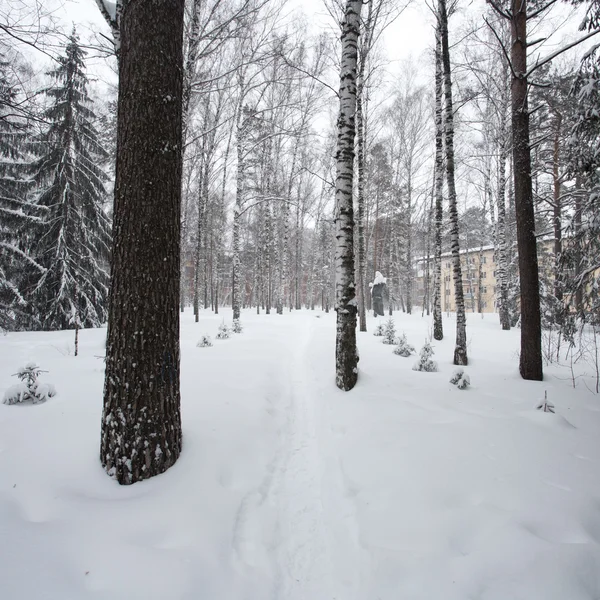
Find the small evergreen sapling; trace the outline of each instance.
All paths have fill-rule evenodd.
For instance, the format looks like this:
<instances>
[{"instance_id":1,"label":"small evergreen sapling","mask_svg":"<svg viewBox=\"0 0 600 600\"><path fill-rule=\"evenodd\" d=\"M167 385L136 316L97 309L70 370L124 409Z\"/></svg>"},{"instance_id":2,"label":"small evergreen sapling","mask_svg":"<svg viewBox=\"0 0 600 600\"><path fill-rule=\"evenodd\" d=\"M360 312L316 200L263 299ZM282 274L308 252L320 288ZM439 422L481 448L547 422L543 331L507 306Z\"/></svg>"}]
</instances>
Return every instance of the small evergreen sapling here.
<instances>
[{"instance_id":1,"label":"small evergreen sapling","mask_svg":"<svg viewBox=\"0 0 600 600\"><path fill-rule=\"evenodd\" d=\"M199 347L209 347L213 346L213 344L210 336L206 335L203 335L199 341L198 341L196 346Z\"/></svg>"},{"instance_id":2,"label":"small evergreen sapling","mask_svg":"<svg viewBox=\"0 0 600 600\"><path fill-rule=\"evenodd\" d=\"M231 328L233 333L242 333L243 331L243 327L239 319L234 319L233 322L232 328Z\"/></svg>"},{"instance_id":3,"label":"small evergreen sapling","mask_svg":"<svg viewBox=\"0 0 600 600\"><path fill-rule=\"evenodd\" d=\"M15 404L30 400L35 404L43 402L56 395L56 391L53 385L40 383L38 380L40 373L45 372L41 370L39 366L32 362L19 369L15 375L20 379L20 383L12 386L6 391L3 399L3 403L8 404Z\"/></svg>"},{"instance_id":4,"label":"small evergreen sapling","mask_svg":"<svg viewBox=\"0 0 600 600\"><path fill-rule=\"evenodd\" d=\"M231 331L229 327L224 323L223 323L218 327L218 332L216 336L217 339L228 339L230 336Z\"/></svg>"},{"instance_id":5,"label":"small evergreen sapling","mask_svg":"<svg viewBox=\"0 0 600 600\"><path fill-rule=\"evenodd\" d=\"M555 413L555 409L554 404L547 399L547 391L545 391L544 399L536 406L537 409L542 411L545 412Z\"/></svg>"},{"instance_id":6,"label":"small evergreen sapling","mask_svg":"<svg viewBox=\"0 0 600 600\"><path fill-rule=\"evenodd\" d=\"M391 345L395 344L396 340L396 332L394 322L392 318L389 318L386 322L383 331L383 338L382 342L385 344Z\"/></svg>"},{"instance_id":7,"label":"small evergreen sapling","mask_svg":"<svg viewBox=\"0 0 600 600\"><path fill-rule=\"evenodd\" d=\"M415 348L407 342L406 334L404 332L401 337L396 340L396 346L393 351L395 355L399 355L405 357L409 357L415 350Z\"/></svg>"},{"instance_id":8,"label":"small evergreen sapling","mask_svg":"<svg viewBox=\"0 0 600 600\"><path fill-rule=\"evenodd\" d=\"M463 371L465 370L460 368L455 370L450 382L455 385L460 389L466 389L470 384L470 379L468 375Z\"/></svg>"},{"instance_id":9,"label":"small evergreen sapling","mask_svg":"<svg viewBox=\"0 0 600 600\"><path fill-rule=\"evenodd\" d=\"M420 351L419 359L413 367L413 370L417 371L434 372L438 370L436 362L431 359L434 353L430 343L426 341Z\"/></svg>"},{"instance_id":10,"label":"small evergreen sapling","mask_svg":"<svg viewBox=\"0 0 600 600\"><path fill-rule=\"evenodd\" d=\"M375 328L373 334L375 336L383 336L384 334L384 326L382 323L378 323Z\"/></svg>"}]
</instances>

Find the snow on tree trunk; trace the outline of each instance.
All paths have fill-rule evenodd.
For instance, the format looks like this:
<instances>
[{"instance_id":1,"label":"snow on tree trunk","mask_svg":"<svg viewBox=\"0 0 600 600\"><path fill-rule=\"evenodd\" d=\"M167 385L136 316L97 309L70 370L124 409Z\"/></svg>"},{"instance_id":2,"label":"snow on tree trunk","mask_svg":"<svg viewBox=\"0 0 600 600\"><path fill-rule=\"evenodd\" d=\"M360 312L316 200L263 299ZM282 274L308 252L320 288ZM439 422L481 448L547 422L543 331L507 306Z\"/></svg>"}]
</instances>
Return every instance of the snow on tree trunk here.
<instances>
[{"instance_id":1,"label":"snow on tree trunk","mask_svg":"<svg viewBox=\"0 0 600 600\"><path fill-rule=\"evenodd\" d=\"M353 174L355 127L357 62L357 48L362 0L347 0L341 38L342 44L340 75L340 107L338 121L335 200L336 248L335 256L336 274L336 301L337 323L336 350L336 383L339 388L345 391L351 390L356 383L358 372L358 357L356 345L356 323L357 309L355 296L353 235L354 231L353 200Z\"/></svg>"},{"instance_id":2,"label":"snow on tree trunk","mask_svg":"<svg viewBox=\"0 0 600 600\"><path fill-rule=\"evenodd\" d=\"M242 275L241 270L240 247L240 221L242 214L244 200L245 174L245 140L248 127L248 121L245 117L241 100L238 107L237 122L237 141L236 139L237 153L236 198L233 213L232 248L233 255L232 260L232 299L233 319L240 319L241 309L241 281ZM241 80L239 86L241 94L244 88L244 84Z\"/></svg>"},{"instance_id":3,"label":"snow on tree trunk","mask_svg":"<svg viewBox=\"0 0 600 600\"><path fill-rule=\"evenodd\" d=\"M521 336L520 373L523 378L529 380L543 380L541 342L541 327L539 279L531 173L531 157L529 139L529 115L527 97L528 90L527 71L527 0L511 0L511 32L512 38L511 61L514 74L511 87L513 146L514 185L520 289L521 319Z\"/></svg>"},{"instance_id":4,"label":"snow on tree trunk","mask_svg":"<svg viewBox=\"0 0 600 600\"><path fill-rule=\"evenodd\" d=\"M371 45L373 1L369 0L368 5L368 12L367 17L363 24L363 40L360 50L360 62L357 75L356 120L357 152L358 182L357 180L358 208L358 299L359 328L361 332L367 332L366 319L366 262L365 239L365 170L366 122L364 118L363 105L364 81L367 60Z\"/></svg>"},{"instance_id":5,"label":"snow on tree trunk","mask_svg":"<svg viewBox=\"0 0 600 600\"><path fill-rule=\"evenodd\" d=\"M406 229L405 233L406 249L405 291L406 295L406 310L407 314L412 314L412 298L413 278L412 255L412 172L412 164L407 171L406 206Z\"/></svg>"},{"instance_id":6,"label":"snow on tree trunk","mask_svg":"<svg viewBox=\"0 0 600 600\"><path fill-rule=\"evenodd\" d=\"M176 462L181 450L179 359L180 216L182 159L182 89L184 0L148 2L129 0L123 9L120 31L121 43L119 62L118 137L114 216L114 232L101 444L101 463L120 484L131 484L164 472Z\"/></svg>"},{"instance_id":7,"label":"snow on tree trunk","mask_svg":"<svg viewBox=\"0 0 600 600\"><path fill-rule=\"evenodd\" d=\"M507 142L506 119L506 107L503 102L500 109L499 146L498 175L497 208L498 213L497 226L497 239L498 251L497 280L499 283L499 314L501 326L503 330L511 330L508 296L508 260L506 226L506 210L505 201L506 179Z\"/></svg>"},{"instance_id":8,"label":"snow on tree trunk","mask_svg":"<svg viewBox=\"0 0 600 600\"><path fill-rule=\"evenodd\" d=\"M365 229L364 225L365 219L365 152L364 129L362 100L363 86L361 77L357 90L356 114L357 146L358 184L357 186L358 202L358 271L359 327L361 332L367 332L366 319L366 313L365 296L366 292L365 277L366 264L365 255Z\"/></svg>"},{"instance_id":9,"label":"snow on tree trunk","mask_svg":"<svg viewBox=\"0 0 600 600\"><path fill-rule=\"evenodd\" d=\"M456 339L454 355L454 364L464 366L468 365L466 331L466 322L460 254L458 221L457 196L455 185L454 145L453 104L452 100L451 75L448 35L448 22L446 4L446 0L439 0L439 15L442 51L442 60L444 75L445 116L446 169L449 204L449 209L451 248L453 260L453 273L455 292L456 318Z\"/></svg>"},{"instance_id":10,"label":"snow on tree trunk","mask_svg":"<svg viewBox=\"0 0 600 600\"><path fill-rule=\"evenodd\" d=\"M443 177L444 173L443 154L443 79L441 48L441 38L439 24L436 30L436 46L435 59L436 63L435 76L435 175L434 183L435 191L435 212L434 223L435 227L434 240L434 289L433 312L433 338L441 341L443 337L441 294L442 237L443 215Z\"/></svg>"},{"instance_id":11,"label":"snow on tree trunk","mask_svg":"<svg viewBox=\"0 0 600 600\"><path fill-rule=\"evenodd\" d=\"M554 116L553 174L553 218L554 240L554 294L560 307L562 305L563 297L563 286L561 260L562 250L562 211L561 188L560 163L560 140L562 124L562 114L556 109Z\"/></svg>"}]
</instances>

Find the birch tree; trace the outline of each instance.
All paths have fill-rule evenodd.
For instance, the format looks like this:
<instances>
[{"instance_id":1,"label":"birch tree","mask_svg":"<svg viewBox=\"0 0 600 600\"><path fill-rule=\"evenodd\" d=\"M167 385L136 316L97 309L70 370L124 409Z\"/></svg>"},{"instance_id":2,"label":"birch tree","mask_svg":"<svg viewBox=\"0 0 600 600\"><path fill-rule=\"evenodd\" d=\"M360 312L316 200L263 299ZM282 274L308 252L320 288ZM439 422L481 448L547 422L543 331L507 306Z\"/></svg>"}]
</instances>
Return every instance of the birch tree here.
<instances>
[{"instance_id":1,"label":"birch tree","mask_svg":"<svg viewBox=\"0 0 600 600\"><path fill-rule=\"evenodd\" d=\"M335 217L336 239L335 267L336 271L336 302L337 322L336 345L336 385L345 392L351 390L356 383L358 374L358 356L356 344L356 324L357 306L355 298L354 263L353 167L354 155L356 97L357 49L362 0L347 0L341 37L342 47L341 56L339 96L340 102L336 159Z\"/></svg>"},{"instance_id":2,"label":"birch tree","mask_svg":"<svg viewBox=\"0 0 600 600\"><path fill-rule=\"evenodd\" d=\"M444 81L445 121L446 172L449 206L449 212L451 244L456 312L456 338L454 356L454 365L468 365L466 331L466 321L461 264L460 257L457 199L455 180L454 141L454 119L448 33L448 18L446 0L438 0L438 14L442 51L442 62Z\"/></svg>"},{"instance_id":3,"label":"birch tree","mask_svg":"<svg viewBox=\"0 0 600 600\"><path fill-rule=\"evenodd\" d=\"M438 21L436 30L435 67L435 170L434 183L435 193L434 240L434 267L433 336L435 340L443 340L442 310L441 301L442 273L441 269L442 259L443 194L443 177L444 173L443 150L443 76L441 42L441 32Z\"/></svg>"}]
</instances>

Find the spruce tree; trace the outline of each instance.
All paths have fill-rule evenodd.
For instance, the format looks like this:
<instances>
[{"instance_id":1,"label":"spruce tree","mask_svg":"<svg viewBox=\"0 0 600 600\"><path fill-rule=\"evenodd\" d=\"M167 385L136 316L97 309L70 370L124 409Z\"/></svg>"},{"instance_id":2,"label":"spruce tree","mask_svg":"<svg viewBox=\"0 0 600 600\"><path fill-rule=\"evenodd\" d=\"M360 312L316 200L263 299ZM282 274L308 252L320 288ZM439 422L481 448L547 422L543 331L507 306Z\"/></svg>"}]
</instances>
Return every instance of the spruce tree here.
<instances>
[{"instance_id":1,"label":"spruce tree","mask_svg":"<svg viewBox=\"0 0 600 600\"><path fill-rule=\"evenodd\" d=\"M110 239L110 226L103 208L106 176L100 164L108 157L99 140L99 134L93 123L96 117L91 107L92 102L87 91L88 80L85 74L84 58L85 54L74 31L65 49L65 55L59 58L57 68L49 73L55 83L44 91L51 103L44 113L48 126L32 141L36 158L31 165L32 178L37 187L34 204L44 210L43 218L34 236L32 250L35 261L45 269L33 291L32 308L39 316L41 328L50 330L77 327L93 327L105 322L108 287L108 258Z\"/></svg>"},{"instance_id":2,"label":"spruce tree","mask_svg":"<svg viewBox=\"0 0 600 600\"><path fill-rule=\"evenodd\" d=\"M40 221L34 208L27 200L27 194L29 183L26 173L26 160L24 149L27 130L27 122L18 109L23 107L20 88L12 74L9 62L0 54L0 307L0 329L17 329L31 325L27 317L27 273L33 273L37 278L43 272L42 268L26 254L30 229Z\"/></svg>"}]
</instances>

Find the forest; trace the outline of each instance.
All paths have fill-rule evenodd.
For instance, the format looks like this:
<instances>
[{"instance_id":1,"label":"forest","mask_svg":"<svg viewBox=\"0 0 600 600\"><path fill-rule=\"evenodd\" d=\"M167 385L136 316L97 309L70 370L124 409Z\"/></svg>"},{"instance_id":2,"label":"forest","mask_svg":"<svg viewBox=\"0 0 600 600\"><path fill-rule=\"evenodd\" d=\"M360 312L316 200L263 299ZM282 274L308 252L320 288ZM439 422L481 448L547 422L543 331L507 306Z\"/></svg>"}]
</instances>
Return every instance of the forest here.
<instances>
[{"instance_id":1,"label":"forest","mask_svg":"<svg viewBox=\"0 0 600 600\"><path fill-rule=\"evenodd\" d=\"M151 491L138 519L123 505L113 526L127 560L146 566L156 548L185 549L189 522L210 530L208 542L189 541L202 568L202 582L186 567L181 590L168 596L173 578L151 579L146 587L115 587L109 577L91 582L108 598L192 598L200 585L213 598L392 598L397 589L421 589L420 598L595 598L574 593L578 560L563 569L566 554L551 555L557 571L538 589L545 553L528 546L502 576L528 565L505 596L492 577L478 584L455 571L454 555L487 557L494 543L479 549L481 531L498 526L496 509L510 513L507 547L518 546L524 529L548 544L566 545L583 530L585 561L600 559L600 491L589 477L597 456L597 399L600 388L600 0L197 0L0 0L0 384L5 397L0 427L18 459L3 458L0 436L0 469L18 489L38 481L19 501L0 499L33 523L64 519L70 510L86 523L84 504L89 501L101 523L111 501L132 499L103 481ZM441 493L423 474L429 469L451 481L431 507L448 533L448 561L432 583L426 576L446 538L423 541L428 563L399 584L393 566L419 555L418 532L396 521L391 513L402 497L425 529L430 515L422 506ZM82 447L81 484L47 478L16 433L28 427L54 447L53 460L69 463ZM153 520L162 503L176 503L179 494L187 496L180 523L158 522L148 543L140 520ZM412 447L406 467L424 496L403 488L386 465L388 444L395 461ZM568 507L564 490L579 492L580 504L563 531L554 523ZM463 507L482 511L481 528L459 535ZM17 568L7 598L37 598ZM98 529L89 559L100 571L109 536ZM194 516L193 501L219 513L214 530ZM215 575L204 555L224 546L231 550ZM51 597L87 598L62 582ZM64 494L65 504L54 514L43 499ZM528 510L552 495L539 523ZM42 418L10 408L31 402ZM460 585L448 596L445 568ZM531 463L519 459L540 438ZM52 539L77 541L75 528ZM494 444L511 447L498 463ZM65 553L58 569L79 559ZM131 559L127 541L142 549ZM203 484L188 481L197 467ZM171 476L168 492L156 482ZM57 430L45 433L44 417ZM362 459L353 449L368 446Z\"/></svg>"}]
</instances>

